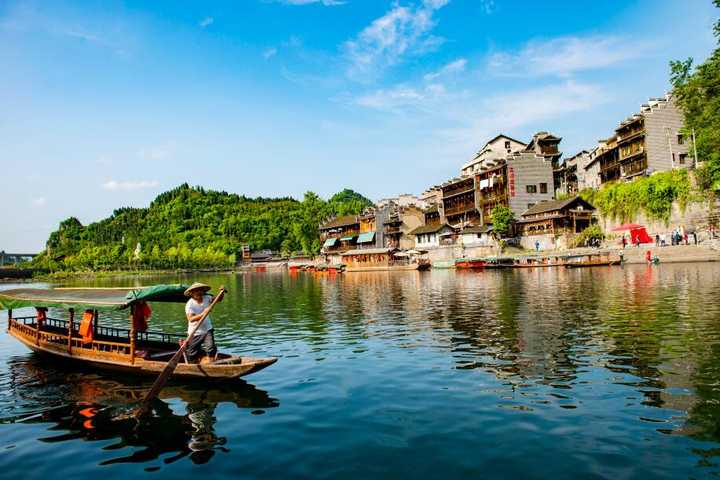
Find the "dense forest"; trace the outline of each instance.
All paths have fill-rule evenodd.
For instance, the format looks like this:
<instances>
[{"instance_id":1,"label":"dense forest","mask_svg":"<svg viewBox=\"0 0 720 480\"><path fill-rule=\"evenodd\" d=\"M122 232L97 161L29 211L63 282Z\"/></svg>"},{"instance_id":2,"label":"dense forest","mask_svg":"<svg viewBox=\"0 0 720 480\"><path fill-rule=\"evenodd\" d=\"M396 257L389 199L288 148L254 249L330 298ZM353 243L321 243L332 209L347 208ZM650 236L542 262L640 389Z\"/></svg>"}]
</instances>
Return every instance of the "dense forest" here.
<instances>
[{"instance_id":1,"label":"dense forest","mask_svg":"<svg viewBox=\"0 0 720 480\"><path fill-rule=\"evenodd\" d=\"M192 268L233 266L239 258L242 245L247 243L252 250L270 249L287 254L298 252L314 253L319 251L318 225L324 220L334 215L356 214L371 204L370 200L351 190L343 190L326 201L314 193L307 191L302 201L289 198L253 198L184 185L161 194L146 208L122 208L114 211L110 217L85 226L76 218L72 217L61 222L58 229L51 233L44 252L33 261L36 267L54 270L95 270Z\"/></svg>"}]
</instances>

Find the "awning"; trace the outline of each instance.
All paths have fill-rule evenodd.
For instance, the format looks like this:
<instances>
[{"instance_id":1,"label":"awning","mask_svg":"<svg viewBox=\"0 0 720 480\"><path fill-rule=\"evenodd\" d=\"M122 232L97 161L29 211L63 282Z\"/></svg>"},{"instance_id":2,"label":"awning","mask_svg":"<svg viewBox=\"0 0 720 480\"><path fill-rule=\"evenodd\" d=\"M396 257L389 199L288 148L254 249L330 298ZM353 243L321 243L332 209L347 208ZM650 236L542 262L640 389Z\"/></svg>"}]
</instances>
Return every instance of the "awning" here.
<instances>
[{"instance_id":1,"label":"awning","mask_svg":"<svg viewBox=\"0 0 720 480\"><path fill-rule=\"evenodd\" d=\"M368 243L374 241L375 233L376 232L368 232L364 233L361 233L358 237L357 243Z\"/></svg>"},{"instance_id":2,"label":"awning","mask_svg":"<svg viewBox=\"0 0 720 480\"><path fill-rule=\"evenodd\" d=\"M73 308L78 310L89 309L102 309L109 310L125 308L137 301L180 302L185 303L187 299L184 294L187 285L156 285L151 287L105 288L64 288L34 289L26 288L0 291L0 309L13 309L27 307L46 307Z\"/></svg>"},{"instance_id":3,"label":"awning","mask_svg":"<svg viewBox=\"0 0 720 480\"><path fill-rule=\"evenodd\" d=\"M323 242L323 247L334 247L337 242L337 238L333 237L334 238L330 238L326 239L324 243Z\"/></svg>"},{"instance_id":4,"label":"awning","mask_svg":"<svg viewBox=\"0 0 720 480\"><path fill-rule=\"evenodd\" d=\"M354 236L347 236L349 237L344 237L340 238L340 241L351 241L356 237Z\"/></svg>"}]
</instances>

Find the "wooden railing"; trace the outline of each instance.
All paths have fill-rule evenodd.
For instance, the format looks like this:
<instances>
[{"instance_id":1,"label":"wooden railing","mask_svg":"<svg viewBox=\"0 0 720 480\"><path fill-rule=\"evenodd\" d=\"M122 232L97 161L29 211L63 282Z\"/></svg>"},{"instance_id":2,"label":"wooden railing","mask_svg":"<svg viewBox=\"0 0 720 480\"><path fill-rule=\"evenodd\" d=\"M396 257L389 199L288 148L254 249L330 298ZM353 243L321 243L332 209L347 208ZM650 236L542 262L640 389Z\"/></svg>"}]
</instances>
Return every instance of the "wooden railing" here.
<instances>
[{"instance_id":1,"label":"wooden railing","mask_svg":"<svg viewBox=\"0 0 720 480\"><path fill-rule=\"evenodd\" d=\"M127 343L95 340L93 343L112 345L121 345L125 347L129 350L130 330L108 326L98 325L94 331L98 335L126 340L127 338ZM146 332L137 332L136 334L138 341L150 341L177 344L179 340L187 338L184 335L159 332L148 331ZM62 329L64 333L40 331L40 338L53 338L61 336L63 343L67 343L67 335L68 321L52 318L47 318L44 323L49 326ZM33 316L29 317L21 317L13 318L14 322L14 328L29 336L35 336L37 331L36 326L36 317ZM79 322L73 322L73 332L77 332L79 326ZM76 346L75 339L73 339L72 347Z\"/></svg>"}]
</instances>

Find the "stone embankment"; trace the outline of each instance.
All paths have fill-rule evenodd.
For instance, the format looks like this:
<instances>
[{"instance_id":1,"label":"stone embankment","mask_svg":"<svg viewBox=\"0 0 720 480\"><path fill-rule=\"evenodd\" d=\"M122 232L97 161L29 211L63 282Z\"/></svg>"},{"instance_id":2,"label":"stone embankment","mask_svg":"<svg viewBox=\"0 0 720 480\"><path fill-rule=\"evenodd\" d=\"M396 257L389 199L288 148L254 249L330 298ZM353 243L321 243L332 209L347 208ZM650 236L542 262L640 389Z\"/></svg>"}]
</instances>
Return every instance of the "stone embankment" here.
<instances>
[{"instance_id":1,"label":"stone embankment","mask_svg":"<svg viewBox=\"0 0 720 480\"><path fill-rule=\"evenodd\" d=\"M660 263L710 262L715 262L720 261L720 246L717 240L711 242L706 242L701 245L685 245L658 247L647 245L642 245L639 247L626 247L623 251L626 264L639 264L646 263L645 253L649 250L660 259Z\"/></svg>"}]
</instances>

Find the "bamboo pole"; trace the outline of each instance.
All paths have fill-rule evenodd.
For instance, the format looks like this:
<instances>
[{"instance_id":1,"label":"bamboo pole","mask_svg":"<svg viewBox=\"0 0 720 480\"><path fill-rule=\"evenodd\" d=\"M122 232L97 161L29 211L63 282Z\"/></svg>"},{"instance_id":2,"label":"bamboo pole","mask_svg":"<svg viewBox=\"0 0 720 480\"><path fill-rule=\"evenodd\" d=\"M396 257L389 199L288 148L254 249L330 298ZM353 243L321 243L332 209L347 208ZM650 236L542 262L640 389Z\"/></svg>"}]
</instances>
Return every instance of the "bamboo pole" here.
<instances>
[{"instance_id":1,"label":"bamboo pole","mask_svg":"<svg viewBox=\"0 0 720 480\"><path fill-rule=\"evenodd\" d=\"M8 309L8 314L7 331L9 332L13 318L12 317L12 309Z\"/></svg>"},{"instance_id":2,"label":"bamboo pole","mask_svg":"<svg viewBox=\"0 0 720 480\"><path fill-rule=\"evenodd\" d=\"M68 348L68 353L72 353L72 335L73 331L74 315L74 309L70 307L69 312L68 333L67 342L68 340L67 350Z\"/></svg>"},{"instance_id":3,"label":"bamboo pole","mask_svg":"<svg viewBox=\"0 0 720 480\"><path fill-rule=\"evenodd\" d=\"M196 324L189 333L185 341L175 353L171 359L167 363L163 370L143 399L141 406L137 408L134 414L137 419L148 411L150 403L160 392L176 368L180 359L184 354L192 339L195 333L205 320L214 307L224 296L226 292L225 287L221 286L218 294L210 304L204 314L198 319Z\"/></svg>"}]
</instances>

